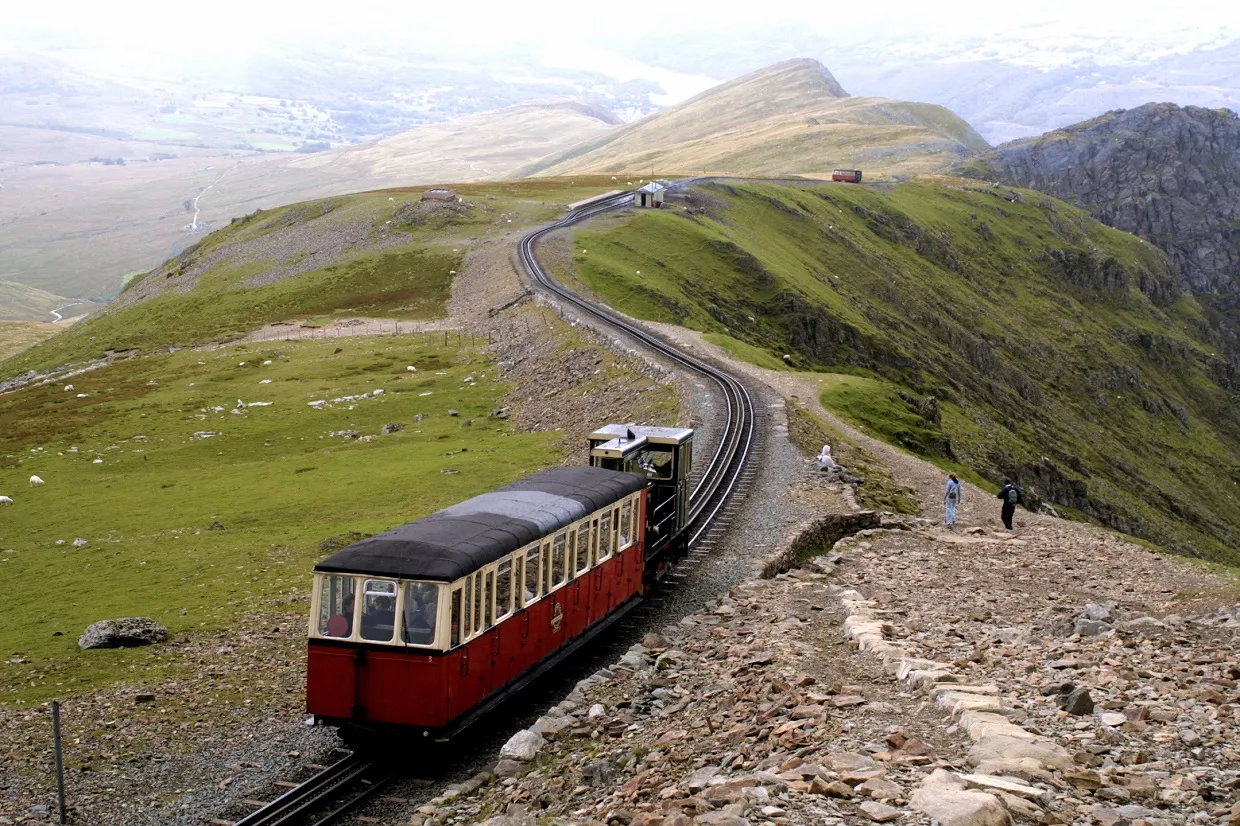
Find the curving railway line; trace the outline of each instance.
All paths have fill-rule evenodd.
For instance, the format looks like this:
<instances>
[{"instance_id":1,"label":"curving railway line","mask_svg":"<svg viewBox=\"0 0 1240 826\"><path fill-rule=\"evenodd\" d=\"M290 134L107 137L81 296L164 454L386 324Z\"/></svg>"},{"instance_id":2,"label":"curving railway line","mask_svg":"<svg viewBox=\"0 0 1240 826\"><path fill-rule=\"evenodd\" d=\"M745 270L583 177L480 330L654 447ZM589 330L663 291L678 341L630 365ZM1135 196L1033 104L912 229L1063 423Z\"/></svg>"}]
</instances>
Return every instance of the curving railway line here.
<instances>
[{"instance_id":1,"label":"curving railway line","mask_svg":"<svg viewBox=\"0 0 1240 826\"><path fill-rule=\"evenodd\" d=\"M538 261L535 251L538 241L545 235L632 203L632 193L623 193L578 208L557 222L526 235L521 241L519 250L521 262L528 275L543 289L583 314L636 340L646 348L713 383L725 404L725 422L718 446L691 495L690 524L690 548L694 546L719 518L725 505L740 484L754 451L756 428L755 408L749 392L743 383L727 371L691 355L656 336L607 307L588 301L554 281Z\"/></svg>"},{"instance_id":2,"label":"curving railway line","mask_svg":"<svg viewBox=\"0 0 1240 826\"><path fill-rule=\"evenodd\" d=\"M739 496L752 478L756 447L757 422L754 401L745 385L729 372L694 356L656 336L607 307L587 301L551 278L535 256L538 241L548 234L632 203L632 193L622 193L579 207L555 223L529 233L520 241L519 255L527 274L541 289L601 326L609 327L637 341L643 347L712 383L724 404L724 420L719 443L690 496L690 551L698 550L697 558L723 529L736 506L728 503ZM383 769L380 762L355 753L333 764L236 823L232 826L326 826L360 805L397 776Z\"/></svg>"}]
</instances>

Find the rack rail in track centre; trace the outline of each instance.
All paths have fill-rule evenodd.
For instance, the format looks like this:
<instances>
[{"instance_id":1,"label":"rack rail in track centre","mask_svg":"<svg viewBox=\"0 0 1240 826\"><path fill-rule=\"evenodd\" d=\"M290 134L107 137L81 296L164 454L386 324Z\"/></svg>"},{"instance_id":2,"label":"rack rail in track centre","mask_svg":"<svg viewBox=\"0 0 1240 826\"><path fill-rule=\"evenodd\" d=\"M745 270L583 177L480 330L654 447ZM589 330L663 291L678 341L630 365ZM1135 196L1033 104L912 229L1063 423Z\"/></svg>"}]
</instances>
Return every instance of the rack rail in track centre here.
<instances>
[{"instance_id":1,"label":"rack rail in track centre","mask_svg":"<svg viewBox=\"0 0 1240 826\"><path fill-rule=\"evenodd\" d=\"M728 372L693 356L621 317L609 308L588 301L554 281L539 263L535 254L535 245L542 236L631 203L632 192L620 192L609 196L602 196L574 209L560 221L526 235L520 242L520 257L523 266L533 281L547 291L597 320L637 340L650 349L714 383L725 400L726 421L719 445L690 497L689 523L692 528L689 545L694 545L716 518L735 489L753 452L756 426L754 406L748 390L737 378Z\"/></svg>"},{"instance_id":2,"label":"rack rail in track centre","mask_svg":"<svg viewBox=\"0 0 1240 826\"><path fill-rule=\"evenodd\" d=\"M289 826L296 824L312 823L316 826L326 826L373 795L395 778L395 773L376 772L376 763L356 754L352 754L327 767L249 815L235 822L232 826ZM318 819L311 821L305 820L328 801L338 796L349 784L364 782L366 774L377 774L377 779L370 781L358 792L340 801L332 811L318 813Z\"/></svg>"}]
</instances>

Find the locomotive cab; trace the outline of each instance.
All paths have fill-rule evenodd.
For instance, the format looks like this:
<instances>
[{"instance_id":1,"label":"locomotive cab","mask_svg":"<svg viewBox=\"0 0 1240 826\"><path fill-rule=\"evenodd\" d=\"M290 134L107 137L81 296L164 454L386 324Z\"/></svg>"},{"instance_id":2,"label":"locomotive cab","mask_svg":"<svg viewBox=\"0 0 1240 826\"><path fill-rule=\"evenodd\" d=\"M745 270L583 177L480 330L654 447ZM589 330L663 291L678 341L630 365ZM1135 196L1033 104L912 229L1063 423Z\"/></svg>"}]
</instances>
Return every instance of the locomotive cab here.
<instances>
[{"instance_id":1,"label":"locomotive cab","mask_svg":"<svg viewBox=\"0 0 1240 826\"><path fill-rule=\"evenodd\" d=\"M642 474L648 481L648 498L646 560L654 563L647 566L648 572L655 577L674 559L687 553L687 529L689 494L689 480L692 470L693 429L612 424L603 427L590 434L590 466Z\"/></svg>"}]
</instances>

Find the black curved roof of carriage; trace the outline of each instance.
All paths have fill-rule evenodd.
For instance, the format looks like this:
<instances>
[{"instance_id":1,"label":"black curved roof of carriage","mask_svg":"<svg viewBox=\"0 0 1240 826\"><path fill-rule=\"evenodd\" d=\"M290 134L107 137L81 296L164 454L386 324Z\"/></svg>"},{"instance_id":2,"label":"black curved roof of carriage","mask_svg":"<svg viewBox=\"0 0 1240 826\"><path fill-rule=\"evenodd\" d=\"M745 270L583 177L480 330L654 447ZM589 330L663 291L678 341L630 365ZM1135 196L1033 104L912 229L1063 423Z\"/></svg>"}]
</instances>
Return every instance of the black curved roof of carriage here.
<instances>
[{"instance_id":1,"label":"black curved roof of carriage","mask_svg":"<svg viewBox=\"0 0 1240 826\"><path fill-rule=\"evenodd\" d=\"M645 489L647 482L643 475L591 467L559 467L543 470L499 489L485 493L389 531L347 546L318 564L315 572L353 573L435 581L453 581L633 493Z\"/></svg>"}]
</instances>

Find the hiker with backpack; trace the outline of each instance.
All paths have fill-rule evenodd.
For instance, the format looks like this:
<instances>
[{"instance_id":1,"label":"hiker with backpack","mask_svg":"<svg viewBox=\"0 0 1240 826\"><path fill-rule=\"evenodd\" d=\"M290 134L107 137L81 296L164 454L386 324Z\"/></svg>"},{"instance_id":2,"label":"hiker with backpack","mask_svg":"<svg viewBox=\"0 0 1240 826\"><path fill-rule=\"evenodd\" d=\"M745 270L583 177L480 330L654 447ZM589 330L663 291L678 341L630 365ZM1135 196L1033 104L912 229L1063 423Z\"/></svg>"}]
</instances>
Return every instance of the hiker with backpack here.
<instances>
[{"instance_id":1,"label":"hiker with backpack","mask_svg":"<svg viewBox=\"0 0 1240 826\"><path fill-rule=\"evenodd\" d=\"M951 473L946 484L945 495L945 525L950 528L954 526L956 519L956 510L958 505L962 500L962 486L955 473Z\"/></svg>"},{"instance_id":2,"label":"hiker with backpack","mask_svg":"<svg viewBox=\"0 0 1240 826\"><path fill-rule=\"evenodd\" d=\"M1013 517L1017 504L1022 503L1023 497L1020 490L1009 479L1005 479L1003 487L996 496L1002 501L1001 517L1005 527L1009 531L1013 531Z\"/></svg>"}]
</instances>

